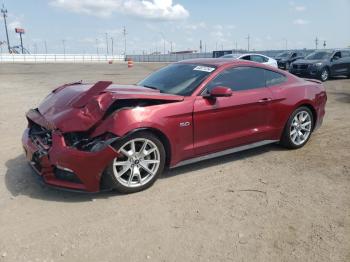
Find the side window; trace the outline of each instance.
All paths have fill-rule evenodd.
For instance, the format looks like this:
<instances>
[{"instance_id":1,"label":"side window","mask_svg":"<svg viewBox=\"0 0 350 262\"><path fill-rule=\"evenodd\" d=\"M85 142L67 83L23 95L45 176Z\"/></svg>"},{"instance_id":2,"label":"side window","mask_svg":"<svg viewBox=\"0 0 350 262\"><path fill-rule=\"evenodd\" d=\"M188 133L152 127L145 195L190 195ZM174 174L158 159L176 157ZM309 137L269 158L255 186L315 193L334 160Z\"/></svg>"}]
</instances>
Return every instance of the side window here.
<instances>
[{"instance_id":1,"label":"side window","mask_svg":"<svg viewBox=\"0 0 350 262\"><path fill-rule=\"evenodd\" d=\"M237 67L233 68L227 69L222 72L214 79L207 85L206 89L209 91L213 88L217 86L224 86L230 88L234 91L246 90L265 87L265 76L264 69L253 67Z\"/></svg>"},{"instance_id":2,"label":"side window","mask_svg":"<svg viewBox=\"0 0 350 262\"><path fill-rule=\"evenodd\" d=\"M341 51L341 57L350 57L350 51Z\"/></svg>"},{"instance_id":3,"label":"side window","mask_svg":"<svg viewBox=\"0 0 350 262\"><path fill-rule=\"evenodd\" d=\"M277 85L286 81L287 79L284 75L273 71L267 70L265 70L266 86L272 86Z\"/></svg>"},{"instance_id":4,"label":"side window","mask_svg":"<svg viewBox=\"0 0 350 262\"><path fill-rule=\"evenodd\" d=\"M339 51L335 53L333 57L333 58L337 59L341 58L341 52Z\"/></svg>"},{"instance_id":5,"label":"side window","mask_svg":"<svg viewBox=\"0 0 350 262\"><path fill-rule=\"evenodd\" d=\"M297 55L297 53L293 53L291 57L291 58L295 58Z\"/></svg>"},{"instance_id":6,"label":"side window","mask_svg":"<svg viewBox=\"0 0 350 262\"><path fill-rule=\"evenodd\" d=\"M239 59L247 60L251 60L251 56L249 54L248 56L244 56Z\"/></svg>"},{"instance_id":7,"label":"side window","mask_svg":"<svg viewBox=\"0 0 350 262\"><path fill-rule=\"evenodd\" d=\"M251 60L259 63L264 63L264 61L263 57L257 55L253 55Z\"/></svg>"}]
</instances>

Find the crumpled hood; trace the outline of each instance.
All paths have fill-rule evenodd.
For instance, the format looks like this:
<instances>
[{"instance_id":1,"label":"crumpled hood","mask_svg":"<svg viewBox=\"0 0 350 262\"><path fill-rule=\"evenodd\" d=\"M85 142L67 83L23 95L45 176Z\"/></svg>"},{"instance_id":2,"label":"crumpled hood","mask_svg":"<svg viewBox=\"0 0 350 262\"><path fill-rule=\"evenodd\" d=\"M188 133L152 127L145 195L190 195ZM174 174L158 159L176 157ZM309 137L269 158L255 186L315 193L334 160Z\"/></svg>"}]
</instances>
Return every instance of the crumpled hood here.
<instances>
[{"instance_id":1,"label":"crumpled hood","mask_svg":"<svg viewBox=\"0 0 350 262\"><path fill-rule=\"evenodd\" d=\"M159 93L159 91L139 86L131 85L116 85L109 82L99 82L95 84L83 84L77 83L70 85L64 85L52 91L42 102L38 108L41 115L51 124L63 132L84 131L89 129L102 119L107 110L116 100L135 99L146 99L169 102L170 101L182 101L185 97L175 95Z\"/></svg>"}]
</instances>

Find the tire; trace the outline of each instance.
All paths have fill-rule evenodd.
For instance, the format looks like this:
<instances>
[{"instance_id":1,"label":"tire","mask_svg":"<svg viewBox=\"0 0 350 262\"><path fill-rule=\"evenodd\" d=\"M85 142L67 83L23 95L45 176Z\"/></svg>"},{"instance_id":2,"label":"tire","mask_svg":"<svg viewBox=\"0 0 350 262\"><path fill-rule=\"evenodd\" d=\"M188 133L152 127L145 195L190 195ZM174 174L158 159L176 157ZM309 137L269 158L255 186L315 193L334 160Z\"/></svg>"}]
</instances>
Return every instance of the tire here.
<instances>
[{"instance_id":1,"label":"tire","mask_svg":"<svg viewBox=\"0 0 350 262\"><path fill-rule=\"evenodd\" d=\"M289 71L290 67L290 63L288 62L286 62L285 66L285 70L288 71Z\"/></svg>"},{"instance_id":2,"label":"tire","mask_svg":"<svg viewBox=\"0 0 350 262\"><path fill-rule=\"evenodd\" d=\"M311 111L308 107L303 106L298 108L292 113L287 122L284 129L281 139L280 143L285 147L291 149L297 149L303 147L307 143L311 136L313 130L314 120L313 115ZM305 120L301 120L305 118Z\"/></svg>"},{"instance_id":3,"label":"tire","mask_svg":"<svg viewBox=\"0 0 350 262\"><path fill-rule=\"evenodd\" d=\"M323 82L327 81L329 78L329 70L327 68L323 68L321 71L320 76L319 74L319 79Z\"/></svg>"},{"instance_id":4,"label":"tire","mask_svg":"<svg viewBox=\"0 0 350 262\"><path fill-rule=\"evenodd\" d=\"M120 141L114 146L123 157L116 158L109 164L105 171L100 185L105 188L110 188L114 189L120 193L125 193L125 194L138 192L146 189L152 186L164 170L166 155L164 147L161 141L156 136L149 132L138 132ZM132 149L134 143L135 150Z\"/></svg>"}]
</instances>

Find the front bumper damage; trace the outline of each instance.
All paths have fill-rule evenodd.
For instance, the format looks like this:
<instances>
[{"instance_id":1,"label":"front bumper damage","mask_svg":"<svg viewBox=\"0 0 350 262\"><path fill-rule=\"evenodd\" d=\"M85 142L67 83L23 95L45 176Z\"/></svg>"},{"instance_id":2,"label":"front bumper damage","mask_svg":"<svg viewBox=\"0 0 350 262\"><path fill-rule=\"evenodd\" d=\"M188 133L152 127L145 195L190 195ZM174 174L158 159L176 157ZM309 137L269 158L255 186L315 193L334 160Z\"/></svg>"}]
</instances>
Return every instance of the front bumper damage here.
<instances>
[{"instance_id":1,"label":"front bumper damage","mask_svg":"<svg viewBox=\"0 0 350 262\"><path fill-rule=\"evenodd\" d=\"M67 146L63 135L58 129L50 130L51 134L50 144L42 139L42 137L31 134L29 126L24 132L22 138L22 142L26 157L28 161L44 183L50 186L64 188L75 191L96 192L101 191L100 182L103 172L106 167L118 154L110 145L97 152L82 151L72 147ZM35 119L30 118L30 121L34 121L38 124L43 124L43 117L40 116ZM34 114L30 113L26 118Z\"/></svg>"}]
</instances>

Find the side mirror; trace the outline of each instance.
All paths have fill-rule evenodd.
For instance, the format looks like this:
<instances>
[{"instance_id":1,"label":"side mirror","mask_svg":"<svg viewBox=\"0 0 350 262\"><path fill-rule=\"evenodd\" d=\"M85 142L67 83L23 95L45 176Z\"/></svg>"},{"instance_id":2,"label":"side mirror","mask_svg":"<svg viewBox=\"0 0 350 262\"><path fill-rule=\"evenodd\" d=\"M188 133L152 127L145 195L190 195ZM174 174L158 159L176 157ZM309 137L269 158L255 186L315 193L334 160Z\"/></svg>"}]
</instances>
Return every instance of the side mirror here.
<instances>
[{"instance_id":1,"label":"side mirror","mask_svg":"<svg viewBox=\"0 0 350 262\"><path fill-rule=\"evenodd\" d=\"M228 97L232 96L232 90L230 88L222 86L218 86L216 87L215 87L209 92L209 96L212 97Z\"/></svg>"}]
</instances>

